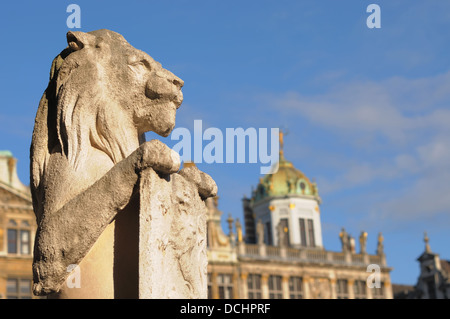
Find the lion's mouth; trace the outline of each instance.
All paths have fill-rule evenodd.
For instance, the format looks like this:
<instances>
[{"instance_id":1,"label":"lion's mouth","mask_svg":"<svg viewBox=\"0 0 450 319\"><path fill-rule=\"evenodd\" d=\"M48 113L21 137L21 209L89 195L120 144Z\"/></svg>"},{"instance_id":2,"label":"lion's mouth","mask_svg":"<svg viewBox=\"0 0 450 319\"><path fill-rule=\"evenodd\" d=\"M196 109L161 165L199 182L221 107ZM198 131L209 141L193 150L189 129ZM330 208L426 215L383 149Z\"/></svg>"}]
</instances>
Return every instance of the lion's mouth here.
<instances>
[{"instance_id":1,"label":"lion's mouth","mask_svg":"<svg viewBox=\"0 0 450 319\"><path fill-rule=\"evenodd\" d=\"M145 94L149 99L154 101L163 100L172 102L175 106L177 110L181 105L183 101L183 96L182 92L171 95L173 94L162 94L155 91L150 88L147 87L146 90Z\"/></svg>"},{"instance_id":2,"label":"lion's mouth","mask_svg":"<svg viewBox=\"0 0 450 319\"><path fill-rule=\"evenodd\" d=\"M159 93L155 91L147 86L145 89L145 94L149 99L153 100L157 100L161 99L162 95Z\"/></svg>"}]
</instances>

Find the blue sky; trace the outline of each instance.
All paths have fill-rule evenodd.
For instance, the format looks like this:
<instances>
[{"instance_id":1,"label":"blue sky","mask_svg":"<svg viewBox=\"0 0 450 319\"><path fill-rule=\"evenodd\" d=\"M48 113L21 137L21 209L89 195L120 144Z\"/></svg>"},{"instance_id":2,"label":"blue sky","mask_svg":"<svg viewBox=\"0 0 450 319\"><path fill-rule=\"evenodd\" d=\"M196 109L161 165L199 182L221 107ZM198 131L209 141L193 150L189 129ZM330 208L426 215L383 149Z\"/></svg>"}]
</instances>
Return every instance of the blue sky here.
<instances>
[{"instance_id":1,"label":"blue sky","mask_svg":"<svg viewBox=\"0 0 450 319\"><path fill-rule=\"evenodd\" d=\"M0 91L2 97L0 115L0 149L10 149L18 160L18 173L24 184L29 182L29 149L35 114L39 100L47 85L51 61L65 46L67 6L74 2L81 7L81 32L105 28L121 33L133 46L146 52L185 81L183 103L177 114L177 126L192 129L194 119L202 119L204 127L231 128L258 128L285 127L289 132L285 139L285 156L307 175L317 181L322 199L321 213L325 249L340 250L338 234L342 226L356 238L362 229L369 233L368 251L375 252L377 232L383 232L388 263L393 267L392 278L393 283L415 284L419 271L416 259L424 250L423 231L428 231L432 250L449 260L450 192L450 32L450 3L442 0L414 1L354 0L286 1L128 1L12 1L2 4L0 12ZM259 181L259 164L198 164L201 169L213 176L219 187L219 204L225 219L229 213L242 220L241 200ZM366 8L372 2L381 6L382 29L368 29ZM171 146L175 143L166 137L165 142Z\"/></svg>"}]
</instances>

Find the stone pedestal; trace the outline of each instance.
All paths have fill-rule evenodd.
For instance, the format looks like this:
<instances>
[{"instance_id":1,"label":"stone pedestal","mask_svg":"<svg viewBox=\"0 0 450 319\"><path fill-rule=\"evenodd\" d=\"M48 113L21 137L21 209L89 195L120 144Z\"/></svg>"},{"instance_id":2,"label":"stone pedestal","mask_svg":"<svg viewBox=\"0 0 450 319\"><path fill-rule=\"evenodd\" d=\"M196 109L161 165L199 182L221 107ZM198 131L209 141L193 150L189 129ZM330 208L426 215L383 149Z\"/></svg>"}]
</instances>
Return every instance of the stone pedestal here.
<instances>
[{"instance_id":1,"label":"stone pedestal","mask_svg":"<svg viewBox=\"0 0 450 319\"><path fill-rule=\"evenodd\" d=\"M139 299L156 298L207 298L207 264L206 241L206 208L195 187L182 176L178 174L174 174L169 177L161 177L151 168L143 171L140 179L139 244Z\"/></svg>"}]
</instances>

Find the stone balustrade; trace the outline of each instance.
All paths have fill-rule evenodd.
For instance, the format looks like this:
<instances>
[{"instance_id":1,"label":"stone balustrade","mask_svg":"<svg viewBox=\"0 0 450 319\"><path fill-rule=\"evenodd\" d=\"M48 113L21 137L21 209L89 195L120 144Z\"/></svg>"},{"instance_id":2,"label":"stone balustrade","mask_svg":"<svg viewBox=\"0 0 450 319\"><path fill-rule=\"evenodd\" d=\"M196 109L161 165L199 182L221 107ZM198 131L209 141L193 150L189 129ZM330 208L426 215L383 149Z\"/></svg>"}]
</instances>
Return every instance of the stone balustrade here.
<instances>
[{"instance_id":1,"label":"stone balustrade","mask_svg":"<svg viewBox=\"0 0 450 319\"><path fill-rule=\"evenodd\" d=\"M243 258L250 257L254 259L296 262L335 264L354 266L366 266L370 264L376 264L382 266L386 266L384 256L364 254L360 254L329 251L319 249L303 248L300 249L289 247L269 246L265 245L249 244L241 243L237 246L240 246L238 250L238 257Z\"/></svg>"}]
</instances>

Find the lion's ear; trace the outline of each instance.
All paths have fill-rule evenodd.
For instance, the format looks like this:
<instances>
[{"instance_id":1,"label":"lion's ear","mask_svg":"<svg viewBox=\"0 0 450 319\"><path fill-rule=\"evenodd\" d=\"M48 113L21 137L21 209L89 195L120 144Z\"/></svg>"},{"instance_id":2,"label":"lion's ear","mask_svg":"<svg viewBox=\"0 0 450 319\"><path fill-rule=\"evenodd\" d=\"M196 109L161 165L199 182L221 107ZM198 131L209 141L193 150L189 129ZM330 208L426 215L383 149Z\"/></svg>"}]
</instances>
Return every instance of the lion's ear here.
<instances>
[{"instance_id":1,"label":"lion's ear","mask_svg":"<svg viewBox=\"0 0 450 319\"><path fill-rule=\"evenodd\" d=\"M93 45L95 45L96 41L96 37L94 35L78 31L71 31L67 32L67 41L69 46L72 50L77 51L82 49L86 46Z\"/></svg>"}]
</instances>

